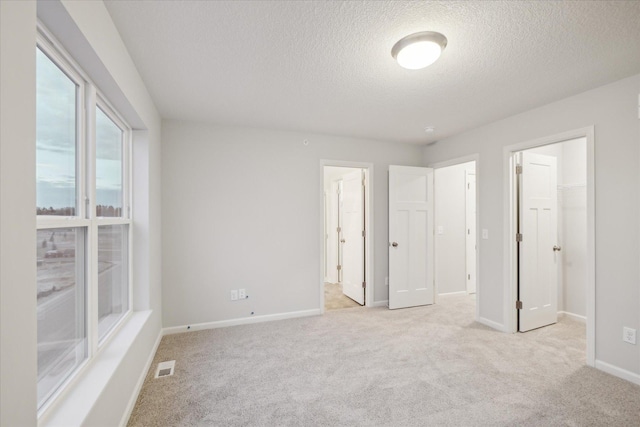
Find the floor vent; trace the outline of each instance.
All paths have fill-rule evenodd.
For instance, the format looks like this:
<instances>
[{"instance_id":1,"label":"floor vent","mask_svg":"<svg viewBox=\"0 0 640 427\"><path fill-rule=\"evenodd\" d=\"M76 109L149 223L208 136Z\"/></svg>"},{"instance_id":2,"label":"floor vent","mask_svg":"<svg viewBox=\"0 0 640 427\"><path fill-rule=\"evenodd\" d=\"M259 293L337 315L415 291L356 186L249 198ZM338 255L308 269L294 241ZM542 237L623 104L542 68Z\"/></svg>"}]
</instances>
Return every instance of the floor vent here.
<instances>
[{"instance_id":1,"label":"floor vent","mask_svg":"<svg viewBox=\"0 0 640 427\"><path fill-rule=\"evenodd\" d=\"M173 361L168 361L159 363L156 371L155 378L170 376L174 374L175 362L175 360L171 360Z\"/></svg>"}]
</instances>

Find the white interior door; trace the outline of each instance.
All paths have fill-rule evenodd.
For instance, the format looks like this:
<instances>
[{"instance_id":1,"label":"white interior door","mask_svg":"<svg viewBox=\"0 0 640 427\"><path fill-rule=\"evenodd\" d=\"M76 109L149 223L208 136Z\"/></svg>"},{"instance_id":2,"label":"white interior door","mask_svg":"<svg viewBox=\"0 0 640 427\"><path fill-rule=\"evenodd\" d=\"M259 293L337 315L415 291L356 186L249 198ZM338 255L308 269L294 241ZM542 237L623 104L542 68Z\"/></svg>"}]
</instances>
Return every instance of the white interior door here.
<instances>
[{"instance_id":1,"label":"white interior door","mask_svg":"<svg viewBox=\"0 0 640 427\"><path fill-rule=\"evenodd\" d=\"M392 309L431 304L434 300L433 260L434 256L433 221L433 169L401 166L389 166L389 308Z\"/></svg>"},{"instance_id":2,"label":"white interior door","mask_svg":"<svg viewBox=\"0 0 640 427\"><path fill-rule=\"evenodd\" d=\"M519 311L519 331L523 332L557 322L557 264L560 258L557 246L557 159L552 156L523 152L521 159L522 170L519 176L519 232L522 236L519 246L519 299L522 303L522 307Z\"/></svg>"},{"instance_id":3,"label":"white interior door","mask_svg":"<svg viewBox=\"0 0 640 427\"><path fill-rule=\"evenodd\" d=\"M337 216L336 240L337 254L337 283L341 284L343 280L342 272L343 256L343 252L342 248L343 244L342 228L343 214L343 183L341 178L337 182L337 210L336 208Z\"/></svg>"},{"instance_id":4,"label":"white interior door","mask_svg":"<svg viewBox=\"0 0 640 427\"><path fill-rule=\"evenodd\" d=\"M364 212L364 198L363 171L359 169L342 176L342 194L343 204L341 224L342 230L342 279L343 293L350 298L362 305L364 304Z\"/></svg>"},{"instance_id":5,"label":"white interior door","mask_svg":"<svg viewBox=\"0 0 640 427\"><path fill-rule=\"evenodd\" d=\"M465 171L466 175L466 202L465 206L466 212L465 216L466 220L466 261L467 283L467 292L470 294L476 292L476 253L477 249L476 234L476 176L474 172L470 171Z\"/></svg>"},{"instance_id":6,"label":"white interior door","mask_svg":"<svg viewBox=\"0 0 640 427\"><path fill-rule=\"evenodd\" d=\"M339 250L339 213L340 205L339 194L340 188L338 179L330 183L326 196L327 204L327 209L326 252L326 281L330 283L340 283L338 266L340 265Z\"/></svg>"}]
</instances>

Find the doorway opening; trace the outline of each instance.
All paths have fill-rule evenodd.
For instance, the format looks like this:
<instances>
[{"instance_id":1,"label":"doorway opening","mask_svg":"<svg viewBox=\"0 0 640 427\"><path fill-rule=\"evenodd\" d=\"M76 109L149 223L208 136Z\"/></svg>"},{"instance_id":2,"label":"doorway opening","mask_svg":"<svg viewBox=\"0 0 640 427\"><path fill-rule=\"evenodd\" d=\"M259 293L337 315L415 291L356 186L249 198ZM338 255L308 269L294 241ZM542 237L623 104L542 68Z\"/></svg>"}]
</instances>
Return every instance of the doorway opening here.
<instances>
[{"instance_id":1,"label":"doorway opening","mask_svg":"<svg viewBox=\"0 0 640 427\"><path fill-rule=\"evenodd\" d=\"M506 149L510 186L508 195L510 226L505 235L510 252L511 290L507 303L512 332L526 332L556 324L567 327L586 340L587 364L594 365L594 326L595 300L594 269L594 207L593 128L588 128Z\"/></svg>"},{"instance_id":2,"label":"doorway opening","mask_svg":"<svg viewBox=\"0 0 640 427\"><path fill-rule=\"evenodd\" d=\"M351 163L347 165L335 162L322 166L323 221L322 290L321 294L322 310L334 310L372 305L372 289L370 277L370 216L370 168Z\"/></svg>"},{"instance_id":3,"label":"doorway opening","mask_svg":"<svg viewBox=\"0 0 640 427\"><path fill-rule=\"evenodd\" d=\"M435 287L436 303L456 302L450 306L476 312L477 286L477 221L476 160L465 160L448 163L435 167L434 175L435 209Z\"/></svg>"}]
</instances>

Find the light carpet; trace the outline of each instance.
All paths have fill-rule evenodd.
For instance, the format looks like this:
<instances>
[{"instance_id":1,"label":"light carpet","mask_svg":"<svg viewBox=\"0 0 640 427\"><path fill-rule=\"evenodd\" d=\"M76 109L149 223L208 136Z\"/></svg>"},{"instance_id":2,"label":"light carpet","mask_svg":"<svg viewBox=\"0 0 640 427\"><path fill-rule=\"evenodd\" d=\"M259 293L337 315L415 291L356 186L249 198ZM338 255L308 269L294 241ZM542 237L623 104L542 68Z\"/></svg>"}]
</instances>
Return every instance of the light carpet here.
<instances>
[{"instance_id":1,"label":"light carpet","mask_svg":"<svg viewBox=\"0 0 640 427\"><path fill-rule=\"evenodd\" d=\"M470 297L462 296L440 297L439 305L391 311L385 308L336 310L318 316L164 336L129 422L130 426L539 426L557 425L578 426L640 426L640 387L586 366L584 325L567 318L552 326L522 334L500 333L473 321L474 305ZM175 375L153 379L157 362L176 360Z\"/></svg>"}]
</instances>

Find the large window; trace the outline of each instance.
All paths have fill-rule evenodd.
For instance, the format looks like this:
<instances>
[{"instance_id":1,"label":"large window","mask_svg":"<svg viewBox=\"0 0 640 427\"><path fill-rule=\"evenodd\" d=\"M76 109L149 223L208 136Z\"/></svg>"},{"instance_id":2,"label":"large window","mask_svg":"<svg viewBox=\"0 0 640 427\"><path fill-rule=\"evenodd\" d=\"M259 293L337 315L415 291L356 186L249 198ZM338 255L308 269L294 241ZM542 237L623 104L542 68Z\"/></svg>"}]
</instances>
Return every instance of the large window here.
<instances>
[{"instance_id":1,"label":"large window","mask_svg":"<svg viewBox=\"0 0 640 427\"><path fill-rule=\"evenodd\" d=\"M37 274L38 407L42 406L54 396L85 363L89 362L131 309L130 271L131 235L129 176L130 129L91 82L55 42L41 29L36 50L37 78L36 162Z\"/></svg>"}]
</instances>

